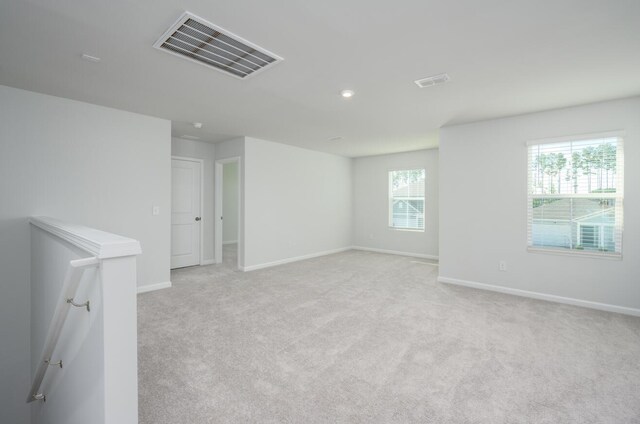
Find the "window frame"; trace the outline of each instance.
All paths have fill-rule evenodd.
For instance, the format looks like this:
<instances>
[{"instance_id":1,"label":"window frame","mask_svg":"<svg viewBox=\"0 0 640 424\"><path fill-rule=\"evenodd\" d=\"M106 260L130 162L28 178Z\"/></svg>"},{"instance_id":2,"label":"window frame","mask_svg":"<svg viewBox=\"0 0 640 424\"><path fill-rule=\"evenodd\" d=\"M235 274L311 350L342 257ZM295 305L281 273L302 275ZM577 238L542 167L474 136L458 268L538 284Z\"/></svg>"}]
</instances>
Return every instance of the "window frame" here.
<instances>
[{"instance_id":1,"label":"window frame","mask_svg":"<svg viewBox=\"0 0 640 424\"><path fill-rule=\"evenodd\" d=\"M410 167L412 168L389 169L387 174L388 184L388 225L389 229L400 231L415 232L424 232L426 227L426 176L427 172L425 167ZM423 191L422 196L408 196L404 198L397 198L393 196L393 172L410 171L416 171L416 170L424 172L425 185ZM411 200L422 200L423 209L421 213L422 227L402 227L394 225L394 199Z\"/></svg>"},{"instance_id":2,"label":"window frame","mask_svg":"<svg viewBox=\"0 0 640 424\"><path fill-rule=\"evenodd\" d=\"M527 252L605 259L622 260L623 250L624 227L623 223L624 193L624 139L626 135L624 131L611 131L607 132L541 139L528 141L526 145L527 199ZM533 167L531 161L531 150L534 146L549 144L573 142L581 142L606 138L616 138L616 166L619 171L616 175L616 193L552 194L534 194L532 182L534 177ZM549 198L581 198L613 199L616 205L615 216L615 221L613 225L614 237L614 244L616 239L616 228L619 228L620 236L618 240L619 247L614 251L582 250L575 248L566 248L550 246L533 246L533 202L536 198L540 199ZM576 223L578 232L581 226L599 226L599 237L602 238L603 228L607 224L595 223ZM581 234L577 234L578 240Z\"/></svg>"}]
</instances>

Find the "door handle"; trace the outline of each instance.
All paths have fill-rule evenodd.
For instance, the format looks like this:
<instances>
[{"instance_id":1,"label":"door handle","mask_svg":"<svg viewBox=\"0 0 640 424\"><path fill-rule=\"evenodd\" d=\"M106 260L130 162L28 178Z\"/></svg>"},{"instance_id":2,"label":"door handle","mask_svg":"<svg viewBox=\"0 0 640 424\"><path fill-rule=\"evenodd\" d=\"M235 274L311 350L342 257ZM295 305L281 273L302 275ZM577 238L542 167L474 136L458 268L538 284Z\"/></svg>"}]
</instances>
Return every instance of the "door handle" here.
<instances>
[{"instance_id":1,"label":"door handle","mask_svg":"<svg viewBox=\"0 0 640 424\"><path fill-rule=\"evenodd\" d=\"M195 217L195 221L201 221L201 217Z\"/></svg>"}]
</instances>

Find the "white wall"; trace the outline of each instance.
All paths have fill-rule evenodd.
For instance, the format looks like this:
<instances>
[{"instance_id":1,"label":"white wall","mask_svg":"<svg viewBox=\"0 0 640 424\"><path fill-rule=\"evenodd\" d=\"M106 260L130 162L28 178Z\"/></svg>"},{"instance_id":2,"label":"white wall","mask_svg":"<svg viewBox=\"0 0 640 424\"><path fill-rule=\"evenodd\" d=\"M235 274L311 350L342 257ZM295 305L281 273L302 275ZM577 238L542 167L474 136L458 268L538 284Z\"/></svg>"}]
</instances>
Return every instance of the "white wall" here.
<instances>
[{"instance_id":1,"label":"white wall","mask_svg":"<svg viewBox=\"0 0 640 424\"><path fill-rule=\"evenodd\" d=\"M143 285L169 281L170 227L170 122L163 120L117 110L0 86L0 285L0 398L0 407L3 422L24 423L29 421L29 409L25 402L30 383L29 349L30 294L29 229L27 217L34 215L45 215L127 236L141 241L143 254L138 257L138 284ZM152 216L152 208L156 204L161 210L160 216Z\"/></svg>"},{"instance_id":2,"label":"white wall","mask_svg":"<svg viewBox=\"0 0 640 424\"><path fill-rule=\"evenodd\" d=\"M463 280L630 308L640 308L640 133L640 97L444 128L440 133L440 278ZM533 253L527 253L527 151L524 143L528 140L602 132L611 130L625 130L625 179L623 260L611 260ZM498 260L507 260L507 272L498 272Z\"/></svg>"},{"instance_id":3,"label":"white wall","mask_svg":"<svg viewBox=\"0 0 640 424\"><path fill-rule=\"evenodd\" d=\"M358 158L353 159L353 244L357 247L393 251L434 258L438 258L438 227L439 223L438 192L438 149L402 153ZM393 229L389 227L389 213L388 172L394 170L426 168L425 201L425 232Z\"/></svg>"},{"instance_id":4,"label":"white wall","mask_svg":"<svg viewBox=\"0 0 640 424\"><path fill-rule=\"evenodd\" d=\"M238 208L239 196L238 165L235 161L230 163L224 164L223 171L223 243L233 243L238 241Z\"/></svg>"},{"instance_id":5,"label":"white wall","mask_svg":"<svg viewBox=\"0 0 640 424\"><path fill-rule=\"evenodd\" d=\"M233 139L227 140L216 144L216 160L225 159L236 157L243 159L245 151L245 137L238 137Z\"/></svg>"},{"instance_id":6,"label":"white wall","mask_svg":"<svg viewBox=\"0 0 640 424\"><path fill-rule=\"evenodd\" d=\"M252 138L245 138L244 192L245 210L244 215L245 237L245 269L254 269L270 264L348 247L351 243L351 159Z\"/></svg>"},{"instance_id":7,"label":"white wall","mask_svg":"<svg viewBox=\"0 0 640 424\"><path fill-rule=\"evenodd\" d=\"M203 200L203 215L202 219L203 229L203 258L205 262L213 262L214 258L214 178L215 144L193 140L189 140L178 138L173 138L171 145L171 155L199 159L203 159L203 191L204 195Z\"/></svg>"}]
</instances>

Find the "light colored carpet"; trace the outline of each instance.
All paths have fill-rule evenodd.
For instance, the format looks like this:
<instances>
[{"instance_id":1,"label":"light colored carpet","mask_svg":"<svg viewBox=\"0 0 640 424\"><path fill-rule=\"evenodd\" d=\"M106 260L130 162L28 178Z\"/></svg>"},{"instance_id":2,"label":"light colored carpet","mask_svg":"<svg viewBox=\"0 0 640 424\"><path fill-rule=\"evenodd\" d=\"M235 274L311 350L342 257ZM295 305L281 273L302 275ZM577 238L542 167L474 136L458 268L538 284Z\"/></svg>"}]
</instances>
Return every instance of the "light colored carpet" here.
<instances>
[{"instance_id":1,"label":"light colored carpet","mask_svg":"<svg viewBox=\"0 0 640 424\"><path fill-rule=\"evenodd\" d=\"M411 258L358 251L347 252L247 273L233 271L233 257L224 264L173 271L174 288L139 295L139 385L140 424L216 423L636 423L640 422L640 319L631 317L436 283L437 267Z\"/></svg>"}]
</instances>

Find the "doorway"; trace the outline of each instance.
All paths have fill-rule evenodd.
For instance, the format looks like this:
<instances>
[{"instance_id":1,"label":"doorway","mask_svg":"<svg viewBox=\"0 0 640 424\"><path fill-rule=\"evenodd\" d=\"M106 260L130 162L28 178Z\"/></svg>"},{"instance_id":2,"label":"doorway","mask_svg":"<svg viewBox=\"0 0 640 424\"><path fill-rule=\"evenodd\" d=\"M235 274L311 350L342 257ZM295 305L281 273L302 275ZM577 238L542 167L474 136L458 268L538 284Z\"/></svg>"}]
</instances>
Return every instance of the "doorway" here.
<instances>
[{"instance_id":1,"label":"doorway","mask_svg":"<svg viewBox=\"0 0 640 424\"><path fill-rule=\"evenodd\" d=\"M241 205L240 198L241 191L240 170L240 157L236 157L216 161L216 187L215 200L216 216L215 239L215 249L216 263L228 263L234 267L240 268L241 260L240 255L242 242L240 220L240 209Z\"/></svg>"},{"instance_id":2,"label":"doorway","mask_svg":"<svg viewBox=\"0 0 640 424\"><path fill-rule=\"evenodd\" d=\"M202 189L203 185L202 176L203 160L197 159L172 156L172 189L171 240L171 269L197 265L202 264L202 242L203 238L202 231Z\"/></svg>"}]
</instances>

